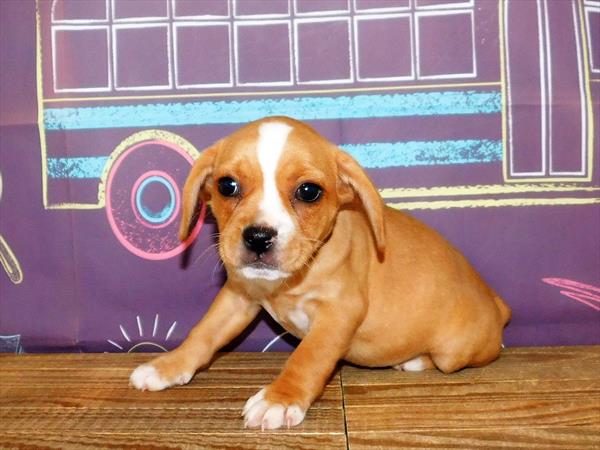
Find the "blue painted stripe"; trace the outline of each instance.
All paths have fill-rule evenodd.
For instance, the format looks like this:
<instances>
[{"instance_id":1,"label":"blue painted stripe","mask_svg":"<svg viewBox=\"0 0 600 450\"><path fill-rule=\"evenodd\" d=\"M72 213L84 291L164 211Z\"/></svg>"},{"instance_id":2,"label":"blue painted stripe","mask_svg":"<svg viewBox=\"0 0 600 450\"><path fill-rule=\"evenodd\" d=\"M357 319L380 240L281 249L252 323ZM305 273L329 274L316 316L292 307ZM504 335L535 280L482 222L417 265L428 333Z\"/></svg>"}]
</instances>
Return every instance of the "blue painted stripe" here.
<instances>
[{"instance_id":1,"label":"blue painted stripe","mask_svg":"<svg viewBox=\"0 0 600 450\"><path fill-rule=\"evenodd\" d=\"M64 179L77 179L100 178L105 166L108 157L76 157L72 158L48 158L47 165L48 174L51 178Z\"/></svg>"},{"instance_id":2,"label":"blue painted stripe","mask_svg":"<svg viewBox=\"0 0 600 450\"><path fill-rule=\"evenodd\" d=\"M495 140L453 140L449 141L414 141L391 143L350 144L340 146L358 160L361 165L366 168L404 167L440 165L483 163L502 161L502 142Z\"/></svg>"},{"instance_id":3,"label":"blue painted stripe","mask_svg":"<svg viewBox=\"0 0 600 450\"><path fill-rule=\"evenodd\" d=\"M501 161L502 157L502 142L495 140L450 140L446 141L415 141L388 143L346 144L340 146L354 156L363 167L372 169L392 167L405 167L460 164L485 163ZM48 173L51 178L61 179L72 178L84 179L89 178L99 178L103 172L107 157L79 157L75 158L48 158Z\"/></svg>"},{"instance_id":4,"label":"blue painted stripe","mask_svg":"<svg viewBox=\"0 0 600 450\"><path fill-rule=\"evenodd\" d=\"M266 116L277 115L286 115L301 120L342 119L477 114L492 114L501 112L501 94L496 91L485 92L471 91L445 91L439 92L400 93L382 95L378 94L331 97L306 97L267 99L256 99L240 101L210 101L183 103L169 103L134 105L121 105L86 107L49 108L44 111L44 123L47 130L87 129L133 127L146 127L246 123Z\"/></svg>"}]
</instances>

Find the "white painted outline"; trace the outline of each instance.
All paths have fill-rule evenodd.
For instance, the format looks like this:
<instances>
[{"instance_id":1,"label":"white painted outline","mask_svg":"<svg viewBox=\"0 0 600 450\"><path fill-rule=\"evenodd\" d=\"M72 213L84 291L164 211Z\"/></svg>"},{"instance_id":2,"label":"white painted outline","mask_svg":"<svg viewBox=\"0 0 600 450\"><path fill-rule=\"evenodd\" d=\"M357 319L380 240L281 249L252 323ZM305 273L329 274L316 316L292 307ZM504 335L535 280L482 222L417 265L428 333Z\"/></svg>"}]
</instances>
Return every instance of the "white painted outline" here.
<instances>
[{"instance_id":1,"label":"white painted outline","mask_svg":"<svg viewBox=\"0 0 600 450\"><path fill-rule=\"evenodd\" d=\"M108 342L120 350L124 350L124 348L120 345L114 341L110 339L107 339L107 343Z\"/></svg>"},{"instance_id":2,"label":"white painted outline","mask_svg":"<svg viewBox=\"0 0 600 450\"><path fill-rule=\"evenodd\" d=\"M349 16L344 17L334 17L304 18L294 20L294 51L295 71L296 81L297 85L318 85L335 84L350 83L354 82L354 69L353 44L355 40L353 36L352 24ZM328 22L346 22L348 33L348 45L349 77L340 79L311 80L305 81L301 81L299 72L300 68L298 37L298 31L299 25L314 23L326 23Z\"/></svg>"},{"instance_id":3,"label":"white painted outline","mask_svg":"<svg viewBox=\"0 0 600 450\"><path fill-rule=\"evenodd\" d=\"M51 47L52 59L53 88L55 93L78 92L109 92L112 90L111 69L111 45L109 29L110 29L109 25L90 25L86 26L76 25L57 25L52 27ZM107 78L108 84L105 86L97 86L81 88L59 88L57 85L57 66L56 31L85 31L87 30L104 30L106 34L107 54Z\"/></svg>"},{"instance_id":4,"label":"white painted outline","mask_svg":"<svg viewBox=\"0 0 600 450\"><path fill-rule=\"evenodd\" d=\"M272 346L279 340L284 336L287 334L290 334L286 331L284 331L284 332L276 336L272 339L267 344L261 351L262 352L267 352L271 346Z\"/></svg>"},{"instance_id":5,"label":"white painted outline","mask_svg":"<svg viewBox=\"0 0 600 450\"><path fill-rule=\"evenodd\" d=\"M270 19L285 18L289 18L291 14L291 6L290 2L293 0L287 0L287 13L279 13L257 14L238 14L236 5L241 0L231 0L233 3L233 15L234 19L241 20L249 19L253 20L260 19Z\"/></svg>"},{"instance_id":6,"label":"white painted outline","mask_svg":"<svg viewBox=\"0 0 600 450\"><path fill-rule=\"evenodd\" d=\"M577 62L577 68L580 100L581 118L581 171L556 171L553 169L552 146L552 139L550 143L550 165L549 174L553 176L580 176L585 177L587 174L587 159L586 155L587 145L587 127L588 121L586 103L584 68L582 57L583 50L581 43L583 36L580 37L581 31L578 19L578 12L576 6L576 2L572 1L573 24L574 28ZM552 120L552 114L549 110L550 120Z\"/></svg>"},{"instance_id":7,"label":"white painted outline","mask_svg":"<svg viewBox=\"0 0 600 450\"><path fill-rule=\"evenodd\" d=\"M600 0L584 0L584 4L585 6L600 7Z\"/></svg>"},{"instance_id":8,"label":"white painted outline","mask_svg":"<svg viewBox=\"0 0 600 450\"><path fill-rule=\"evenodd\" d=\"M102 19L55 19L55 7L58 2L64 0L52 0L51 13L51 24L90 24L107 23L109 19L109 15L108 0L103 0L105 4L105 17Z\"/></svg>"},{"instance_id":9,"label":"white painted outline","mask_svg":"<svg viewBox=\"0 0 600 450\"><path fill-rule=\"evenodd\" d=\"M136 317L137 326L138 326L139 337L143 337L143 328L140 316L138 314Z\"/></svg>"},{"instance_id":10,"label":"white painted outline","mask_svg":"<svg viewBox=\"0 0 600 450\"><path fill-rule=\"evenodd\" d=\"M438 80L447 79L470 78L478 78L477 69L478 65L475 38L474 10L470 10L455 10L433 11L422 11L414 13L415 15L415 30L416 36L415 43L416 67L417 79L422 80ZM431 75L422 75L420 65L420 27L419 22L422 17L443 16L464 15L469 14L471 25L471 37L472 59L472 71L465 73L455 73Z\"/></svg>"},{"instance_id":11,"label":"white painted outline","mask_svg":"<svg viewBox=\"0 0 600 450\"><path fill-rule=\"evenodd\" d=\"M594 14L598 15L598 21L600 21L600 0L596 6L591 6L595 4L589 3L585 3L585 13L586 27L588 31L587 35L590 66L591 73L596 74L600 74L600 60L596 61L594 58L594 45L600 47L600 42L593 42L592 40L591 25L592 21L590 17L593 13Z\"/></svg>"},{"instance_id":12,"label":"white painted outline","mask_svg":"<svg viewBox=\"0 0 600 450\"><path fill-rule=\"evenodd\" d=\"M166 16L149 16L125 18L116 18L115 13L116 9L114 4L118 1L128 1L126 0L111 0L111 19L114 24L129 23L149 23L161 21L164 22L170 20L170 3L168 0L164 0L166 8Z\"/></svg>"},{"instance_id":13,"label":"white painted outline","mask_svg":"<svg viewBox=\"0 0 600 450\"><path fill-rule=\"evenodd\" d=\"M138 333L138 337L127 331L123 324L119 324L119 329L124 339L128 344L122 343L123 345L111 339L106 339L107 342L119 350L130 353L140 346L149 345L160 349L165 352L168 351L163 342L151 340L139 340L138 338L144 338L144 332L143 319L140 315L135 315ZM154 318L151 338L155 338L157 334L159 321L159 314L157 313ZM164 340L165 342L169 340L177 325L177 321L174 321L171 325L164 338L158 338ZM127 350L124 346L128 347ZM130 337L131 334L134 337Z\"/></svg>"},{"instance_id":14,"label":"white painted outline","mask_svg":"<svg viewBox=\"0 0 600 450\"><path fill-rule=\"evenodd\" d=\"M400 81L415 80L415 62L413 57L414 53L414 41L413 18L413 14L409 13L401 13L399 14L374 14L370 15L354 16L353 20L354 30L354 50L356 62L356 80L360 82L365 82L378 81L382 82L389 81ZM375 77L368 77L362 78L360 75L360 63L359 40L359 22L393 19L397 19L399 18L408 18L409 26L409 32L410 38L409 47L411 63L411 74L407 76Z\"/></svg>"},{"instance_id":15,"label":"white painted outline","mask_svg":"<svg viewBox=\"0 0 600 450\"><path fill-rule=\"evenodd\" d=\"M543 63L540 61L540 78L543 82L544 96L542 102L542 119L544 124L542 138L542 169L545 175L548 173L548 167L552 161L552 111L551 107L552 103L552 71L551 56L552 50L551 46L549 24L547 0L540 0L541 9L542 13L538 14L538 22L541 30L540 39L540 54L543 55Z\"/></svg>"},{"instance_id":16,"label":"white painted outline","mask_svg":"<svg viewBox=\"0 0 600 450\"><path fill-rule=\"evenodd\" d=\"M293 64L293 58L294 52L293 45L291 19L286 19L284 20L253 20L234 22L234 49L235 81L237 86L291 86L294 84L293 75L294 71ZM290 59L289 70L289 81L278 81L244 82L240 82L239 69L239 50L238 41L239 43L238 30L241 27L258 27L272 25L281 25L283 24L287 25L288 30L289 50Z\"/></svg>"},{"instance_id":17,"label":"white painted outline","mask_svg":"<svg viewBox=\"0 0 600 450\"><path fill-rule=\"evenodd\" d=\"M134 91L172 89L173 85L172 51L171 46L171 28L168 23L127 23L125 24L115 24L112 28L112 34L113 50L112 54L113 66L113 73L115 90L120 91L125 91L129 90ZM117 61L118 47L117 33L119 30L140 29L148 29L151 28L165 28L167 31L167 63L168 79L169 81L167 85L132 86L118 86L118 65Z\"/></svg>"},{"instance_id":18,"label":"white painted outline","mask_svg":"<svg viewBox=\"0 0 600 450\"><path fill-rule=\"evenodd\" d=\"M227 5L227 15L215 15L211 14L201 15L176 15L176 5L179 0L170 0L171 10L173 19L176 20L190 21L193 20L220 20L227 19L231 16L231 12L230 1L226 0L225 4Z\"/></svg>"},{"instance_id":19,"label":"white painted outline","mask_svg":"<svg viewBox=\"0 0 600 450\"><path fill-rule=\"evenodd\" d=\"M177 323L177 321L174 321L168 331L165 338L165 341L168 341L176 327Z\"/></svg>"},{"instance_id":20,"label":"white painted outline","mask_svg":"<svg viewBox=\"0 0 600 450\"><path fill-rule=\"evenodd\" d=\"M131 340L128 334L123 326L120 323L119 328L123 336L126 340L127 342L131 342Z\"/></svg>"},{"instance_id":21,"label":"white painted outline","mask_svg":"<svg viewBox=\"0 0 600 450\"><path fill-rule=\"evenodd\" d=\"M297 6L298 0L293 0L293 5L294 15L297 17L317 17L315 16L322 17L340 15L344 15L348 16L350 13L350 0L346 0L346 9L342 10L331 10L304 12L299 12Z\"/></svg>"},{"instance_id":22,"label":"white painted outline","mask_svg":"<svg viewBox=\"0 0 600 450\"><path fill-rule=\"evenodd\" d=\"M419 6L419 2L422 0L415 0L415 9L420 11L425 10L446 10L451 9L470 8L474 8L474 0L468 0L458 3L450 3L451 0L446 0L450 2L448 3L436 4Z\"/></svg>"},{"instance_id":23,"label":"white painted outline","mask_svg":"<svg viewBox=\"0 0 600 450\"><path fill-rule=\"evenodd\" d=\"M357 5L357 0L352 0L353 10L357 13L361 14L366 13L366 14L373 13L381 14L382 13L406 12L411 10L411 2L414 0L407 0L408 6L389 7L373 8L368 8L360 9Z\"/></svg>"},{"instance_id":24,"label":"white painted outline","mask_svg":"<svg viewBox=\"0 0 600 450\"><path fill-rule=\"evenodd\" d=\"M510 51L510 46L508 36L510 36L509 31L508 9L510 0L504 0L504 16L507 20L504 20L504 35L506 36L505 49L506 79L507 101L507 106L506 110L508 122L508 134L509 178L531 177L533 176L537 177L545 175L545 152L542 152L542 172L516 172L514 166L514 146L512 100L511 86ZM539 76L543 77L543 53L541 37L542 30L540 22L540 0L536 0L538 12L538 33L539 45L538 49L539 53L541 71ZM545 128L544 115L542 113L542 142L544 141L543 137ZM544 90L542 87L543 81L541 78L540 83L542 97L544 96ZM541 100L541 104L546 102L542 99Z\"/></svg>"},{"instance_id":25,"label":"white painted outline","mask_svg":"<svg viewBox=\"0 0 600 450\"><path fill-rule=\"evenodd\" d=\"M173 60L175 87L177 89L208 88L229 87L233 87L233 67L232 48L231 23L228 21L208 21L204 22L173 22L173 41L174 43ZM207 83L187 84L179 83L179 71L178 67L179 63L178 54L178 30L181 28L201 28L211 27L227 27L228 45L229 77L229 82L221 83Z\"/></svg>"},{"instance_id":26,"label":"white painted outline","mask_svg":"<svg viewBox=\"0 0 600 450\"><path fill-rule=\"evenodd\" d=\"M153 326L152 337L155 337L156 335L157 330L158 326L159 319L159 315L158 312L155 316L155 318Z\"/></svg>"},{"instance_id":27,"label":"white painted outline","mask_svg":"<svg viewBox=\"0 0 600 450\"><path fill-rule=\"evenodd\" d=\"M511 100L510 64L508 56L510 52L507 39L505 50L508 103L507 111L508 119L508 133L509 177L514 179L532 177L548 178L553 176L564 177L574 176L585 178L589 172L587 153L594 150L588 148L587 135L588 127L587 104L585 86L585 81L581 42L584 37L578 21L577 3L573 0L571 2L573 10L573 23L575 35L581 115L581 171L558 171L553 169L553 144L552 133L553 121L551 104L552 96L552 69L551 48L548 9L548 0L536 0L538 24L538 41L540 76L540 83L541 157L542 166L541 171L533 172L516 172L514 166L514 153ZM508 16L508 0L504 4L504 15ZM508 36L508 21L504 21L505 35Z\"/></svg>"}]
</instances>

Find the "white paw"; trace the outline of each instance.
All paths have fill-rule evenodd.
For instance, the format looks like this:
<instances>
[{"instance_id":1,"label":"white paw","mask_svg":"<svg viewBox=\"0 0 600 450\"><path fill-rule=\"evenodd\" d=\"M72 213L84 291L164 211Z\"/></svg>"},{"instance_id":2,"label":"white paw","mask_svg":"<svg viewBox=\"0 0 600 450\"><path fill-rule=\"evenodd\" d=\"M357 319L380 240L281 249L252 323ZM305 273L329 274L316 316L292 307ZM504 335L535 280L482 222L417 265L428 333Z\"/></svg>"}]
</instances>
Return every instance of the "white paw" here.
<instances>
[{"instance_id":1,"label":"white paw","mask_svg":"<svg viewBox=\"0 0 600 450\"><path fill-rule=\"evenodd\" d=\"M284 424L288 428L298 425L303 421L306 411L302 410L298 405L294 404L287 407L280 404L272 403L264 399L265 389L263 388L256 394L248 399L245 405L242 413L245 419L245 427L250 428L261 427L261 430L281 428Z\"/></svg>"},{"instance_id":2,"label":"white paw","mask_svg":"<svg viewBox=\"0 0 600 450\"><path fill-rule=\"evenodd\" d=\"M188 383L193 375L191 374L182 374L174 380L170 381L162 378L156 368L150 364L144 364L137 367L132 373L130 377L130 384L134 387L140 390L159 391L174 385L182 385Z\"/></svg>"},{"instance_id":3,"label":"white paw","mask_svg":"<svg viewBox=\"0 0 600 450\"><path fill-rule=\"evenodd\" d=\"M405 371L412 372L416 372L426 370L427 366L425 362L421 356L412 359L407 361L401 364L394 366L395 369Z\"/></svg>"}]
</instances>

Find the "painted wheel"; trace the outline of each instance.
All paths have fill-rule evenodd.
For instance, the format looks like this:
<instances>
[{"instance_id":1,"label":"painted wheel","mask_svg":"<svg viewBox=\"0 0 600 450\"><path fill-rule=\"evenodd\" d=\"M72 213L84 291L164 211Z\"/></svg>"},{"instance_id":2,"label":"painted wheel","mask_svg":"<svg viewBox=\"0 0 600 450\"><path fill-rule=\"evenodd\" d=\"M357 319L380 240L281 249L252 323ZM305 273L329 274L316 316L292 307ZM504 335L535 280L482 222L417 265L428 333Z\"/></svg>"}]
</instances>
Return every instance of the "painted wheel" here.
<instances>
[{"instance_id":1,"label":"painted wheel","mask_svg":"<svg viewBox=\"0 0 600 450\"><path fill-rule=\"evenodd\" d=\"M151 260L161 260L170 258L182 252L196 238L203 224L206 207L202 205L199 219L192 233L186 242L179 242L178 235L181 212L181 190L193 162L193 157L177 144L160 139L151 139L133 144L122 152L113 163L106 182L106 211L110 225L115 235L122 245L137 256Z\"/></svg>"}]
</instances>

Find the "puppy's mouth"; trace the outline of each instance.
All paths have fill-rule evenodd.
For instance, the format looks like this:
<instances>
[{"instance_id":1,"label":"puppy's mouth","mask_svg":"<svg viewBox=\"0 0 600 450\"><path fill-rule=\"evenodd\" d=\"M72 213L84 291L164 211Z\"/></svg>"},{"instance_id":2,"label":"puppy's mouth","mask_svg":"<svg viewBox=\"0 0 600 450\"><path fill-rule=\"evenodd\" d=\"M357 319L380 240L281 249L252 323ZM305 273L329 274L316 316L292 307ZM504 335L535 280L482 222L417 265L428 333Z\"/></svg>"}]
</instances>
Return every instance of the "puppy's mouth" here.
<instances>
[{"instance_id":1,"label":"puppy's mouth","mask_svg":"<svg viewBox=\"0 0 600 450\"><path fill-rule=\"evenodd\" d=\"M290 276L290 273L280 270L277 266L265 262L259 259L242 266L239 271L244 278L249 279L261 279L269 281L274 281L281 280Z\"/></svg>"},{"instance_id":2,"label":"puppy's mouth","mask_svg":"<svg viewBox=\"0 0 600 450\"><path fill-rule=\"evenodd\" d=\"M278 268L276 265L268 263L264 261L260 260L255 261L245 265L245 267L256 269L269 270L278 270Z\"/></svg>"}]
</instances>

